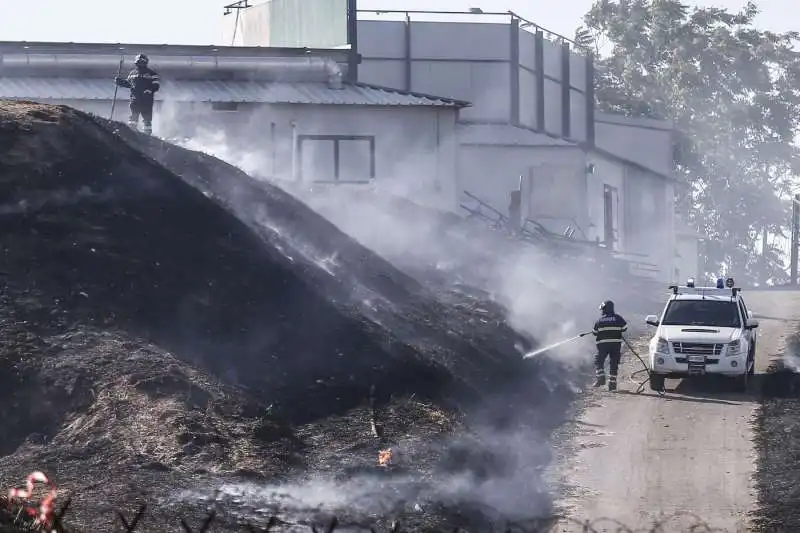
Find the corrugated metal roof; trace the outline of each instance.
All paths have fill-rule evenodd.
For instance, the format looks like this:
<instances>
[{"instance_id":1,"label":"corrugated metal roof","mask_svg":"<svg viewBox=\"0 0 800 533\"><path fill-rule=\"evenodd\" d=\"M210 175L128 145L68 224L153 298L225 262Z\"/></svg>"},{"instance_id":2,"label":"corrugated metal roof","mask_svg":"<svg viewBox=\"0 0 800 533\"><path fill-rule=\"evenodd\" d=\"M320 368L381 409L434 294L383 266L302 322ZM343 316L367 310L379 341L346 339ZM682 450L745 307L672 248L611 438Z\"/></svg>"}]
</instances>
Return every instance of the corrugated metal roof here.
<instances>
[{"instance_id":1,"label":"corrugated metal roof","mask_svg":"<svg viewBox=\"0 0 800 533\"><path fill-rule=\"evenodd\" d=\"M458 128L458 135L461 144L470 145L521 146L538 147L553 147L557 146L574 147L578 144L526 129L504 124L460 124Z\"/></svg>"},{"instance_id":2,"label":"corrugated metal roof","mask_svg":"<svg viewBox=\"0 0 800 533\"><path fill-rule=\"evenodd\" d=\"M302 82L298 83L243 81L203 81L176 80L164 82L162 90L157 95L157 100L183 102L237 102L262 103L353 105L463 107L470 104L456 100L362 84L344 84L342 89L332 89L325 83ZM0 77L0 98L40 100L111 100L114 94L114 85L111 79L45 78L41 77ZM119 94L126 96L127 90L121 88Z\"/></svg>"}]
</instances>

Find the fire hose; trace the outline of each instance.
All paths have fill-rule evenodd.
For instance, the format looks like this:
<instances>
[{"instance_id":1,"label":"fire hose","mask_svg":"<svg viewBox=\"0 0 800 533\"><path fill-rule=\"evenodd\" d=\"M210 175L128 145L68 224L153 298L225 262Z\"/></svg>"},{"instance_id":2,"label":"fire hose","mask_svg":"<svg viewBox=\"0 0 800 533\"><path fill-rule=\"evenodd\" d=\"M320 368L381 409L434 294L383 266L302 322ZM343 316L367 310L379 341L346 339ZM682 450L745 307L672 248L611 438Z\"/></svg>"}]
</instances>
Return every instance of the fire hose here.
<instances>
[{"instance_id":1,"label":"fire hose","mask_svg":"<svg viewBox=\"0 0 800 533\"><path fill-rule=\"evenodd\" d=\"M630 378L631 382L637 385L637 389L634 391L634 395L643 392L645 385L649 383L651 374L651 370L647 365L644 360L627 339L624 336L622 339L624 343L630 351L640 362L643 368L635 371L631 373ZM636 380L634 377L643 373L647 373L647 378L641 381ZM657 391L659 396L664 396L666 390L662 389Z\"/></svg>"},{"instance_id":2,"label":"fire hose","mask_svg":"<svg viewBox=\"0 0 800 533\"><path fill-rule=\"evenodd\" d=\"M633 394L640 394L649 382L651 373L650 369L644 360L628 340L622 336L622 340L632 354L640 361L642 368L631 373L630 378L631 382L638 386ZM560 346L576 340L592 333L592 331L587 331L566 339L525 354L523 358L531 358ZM647 378L638 382L635 377L643 373L647 373ZM659 396L664 396L665 391L662 389L657 392Z\"/></svg>"}]
</instances>

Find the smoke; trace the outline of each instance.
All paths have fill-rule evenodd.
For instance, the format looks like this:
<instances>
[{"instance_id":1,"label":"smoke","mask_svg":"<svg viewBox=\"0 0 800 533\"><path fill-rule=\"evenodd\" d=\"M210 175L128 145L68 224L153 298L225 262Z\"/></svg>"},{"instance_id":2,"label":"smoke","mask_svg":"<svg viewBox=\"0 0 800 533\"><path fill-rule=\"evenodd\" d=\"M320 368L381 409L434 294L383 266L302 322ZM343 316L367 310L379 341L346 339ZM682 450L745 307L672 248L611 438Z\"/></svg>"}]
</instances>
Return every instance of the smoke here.
<instances>
[{"instance_id":1,"label":"smoke","mask_svg":"<svg viewBox=\"0 0 800 533\"><path fill-rule=\"evenodd\" d=\"M154 119L156 130L163 139L187 149L212 155L239 168L253 177L262 178L269 176L273 167L272 152L263 149L264 135L263 126L251 117L240 122L242 116L236 112L228 113L231 127L220 127L220 120L213 117L212 112L199 110L193 105L169 101L164 103L159 113ZM255 130L258 137L251 139L256 145L262 144L262 149L251 148L241 141ZM244 144L245 148L235 148Z\"/></svg>"},{"instance_id":2,"label":"smoke","mask_svg":"<svg viewBox=\"0 0 800 533\"><path fill-rule=\"evenodd\" d=\"M217 503L234 503L243 515L258 510L290 517L295 520L313 520L318 513L334 514L352 521L367 520L376 516L380 517L427 513L446 506L462 507L466 504L482 510L489 515L506 520L519 520L548 516L552 511L549 505L548 488L542 479L543 470L551 459L547 435L529 428L501 433L478 432L479 438L454 438L438 445L427 443L423 446L411 440L397 442L392 447L395 457L399 456L398 467L378 468L342 479L329 475L314 475L299 481L263 485L254 483L225 483L212 489ZM187 491L177 495L179 501L209 499L209 491ZM431 452L439 456L431 459Z\"/></svg>"},{"instance_id":3,"label":"smoke","mask_svg":"<svg viewBox=\"0 0 800 533\"><path fill-rule=\"evenodd\" d=\"M455 289L473 290L487 295L506 308L508 324L543 346L586 331L597 317L600 302L612 296L623 315L627 305L641 300L641 295L616 291L609 276L599 271L590 261L558 257L553 250L519 242L488 230L485 225L422 206L445 205L443 189L419 180L430 167L415 164L414 154L393 165L395 173L367 186L340 187L301 186L291 181L291 171L271 160L270 150L265 149L264 125L276 122L269 109L235 120L243 127L232 140L224 131L233 131L229 125L191 120L178 109L164 109L171 126L164 129L164 136L187 148L203 151L237 166L248 173L282 187L338 226L341 230L444 296ZM583 339L546 353L530 363L539 369L538 382L529 386L546 388L540 403L523 409L510 397L520 398L519 391L511 391L470 422L481 443L472 445L487 452L478 471L488 462L496 465L490 472L478 475L475 468L454 472L439 472L434 482L420 483L420 476L401 475L378 479L363 475L340 481L325 479L269 487L246 485L225 486L223 494L253 502L254 506L287 499L296 501L296 508L357 508L368 514L410 503L424 508L430 502L476 502L490 507L507 517L529 517L544 513L550 502L541 472L551 459L550 431L563 419L591 361L592 346ZM445 456L462 445L457 439L446 443L440 453ZM335 256L327 264L328 273L337 276ZM277 232L291 232L291 228L271 228ZM268 212L260 222L269 227ZM380 124L372 124L374 130L385 131ZM384 134L381 143L393 144ZM260 149L254 148L252 139L257 138Z\"/></svg>"},{"instance_id":4,"label":"smoke","mask_svg":"<svg viewBox=\"0 0 800 533\"><path fill-rule=\"evenodd\" d=\"M794 373L800 373L800 355L792 351L793 352L787 352L785 356L781 360L782 365L782 369L790 371Z\"/></svg>"},{"instance_id":5,"label":"smoke","mask_svg":"<svg viewBox=\"0 0 800 533\"><path fill-rule=\"evenodd\" d=\"M784 372L790 372L794 374L800 374L800 335L796 334L787 338L782 355L778 361L777 369ZM758 317L763 320L764 318L768 319L773 317Z\"/></svg>"}]
</instances>

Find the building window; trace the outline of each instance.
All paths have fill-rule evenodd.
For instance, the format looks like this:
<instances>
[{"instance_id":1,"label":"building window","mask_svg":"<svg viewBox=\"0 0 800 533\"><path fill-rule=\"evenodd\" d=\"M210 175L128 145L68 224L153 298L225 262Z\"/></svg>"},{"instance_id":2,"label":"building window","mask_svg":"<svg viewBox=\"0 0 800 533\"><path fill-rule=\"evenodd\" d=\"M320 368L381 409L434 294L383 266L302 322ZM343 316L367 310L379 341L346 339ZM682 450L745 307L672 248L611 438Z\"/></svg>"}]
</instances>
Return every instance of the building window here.
<instances>
[{"instance_id":1,"label":"building window","mask_svg":"<svg viewBox=\"0 0 800 533\"><path fill-rule=\"evenodd\" d=\"M375 147L375 136L311 135L297 135L297 158L299 162L299 178L302 182L307 179L320 183L366 183L374 179L376 174Z\"/></svg>"},{"instance_id":2,"label":"building window","mask_svg":"<svg viewBox=\"0 0 800 533\"><path fill-rule=\"evenodd\" d=\"M238 111L239 106L238 102L211 102L211 109L214 111L226 111L230 112L234 111Z\"/></svg>"}]
</instances>

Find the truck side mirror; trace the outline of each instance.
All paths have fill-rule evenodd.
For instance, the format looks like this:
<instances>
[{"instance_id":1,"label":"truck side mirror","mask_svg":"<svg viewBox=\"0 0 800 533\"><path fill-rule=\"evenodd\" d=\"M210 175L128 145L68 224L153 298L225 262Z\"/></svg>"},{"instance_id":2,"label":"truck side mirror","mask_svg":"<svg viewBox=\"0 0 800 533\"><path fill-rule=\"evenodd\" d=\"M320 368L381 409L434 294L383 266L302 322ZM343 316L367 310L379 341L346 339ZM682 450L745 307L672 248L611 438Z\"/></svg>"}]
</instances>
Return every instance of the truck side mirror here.
<instances>
[{"instance_id":1,"label":"truck side mirror","mask_svg":"<svg viewBox=\"0 0 800 533\"><path fill-rule=\"evenodd\" d=\"M758 327L759 325L759 319L749 318L746 321L746 329L754 329Z\"/></svg>"},{"instance_id":2,"label":"truck side mirror","mask_svg":"<svg viewBox=\"0 0 800 533\"><path fill-rule=\"evenodd\" d=\"M647 315L645 319L646 324L657 327L659 324L658 316L656 315Z\"/></svg>"}]
</instances>

